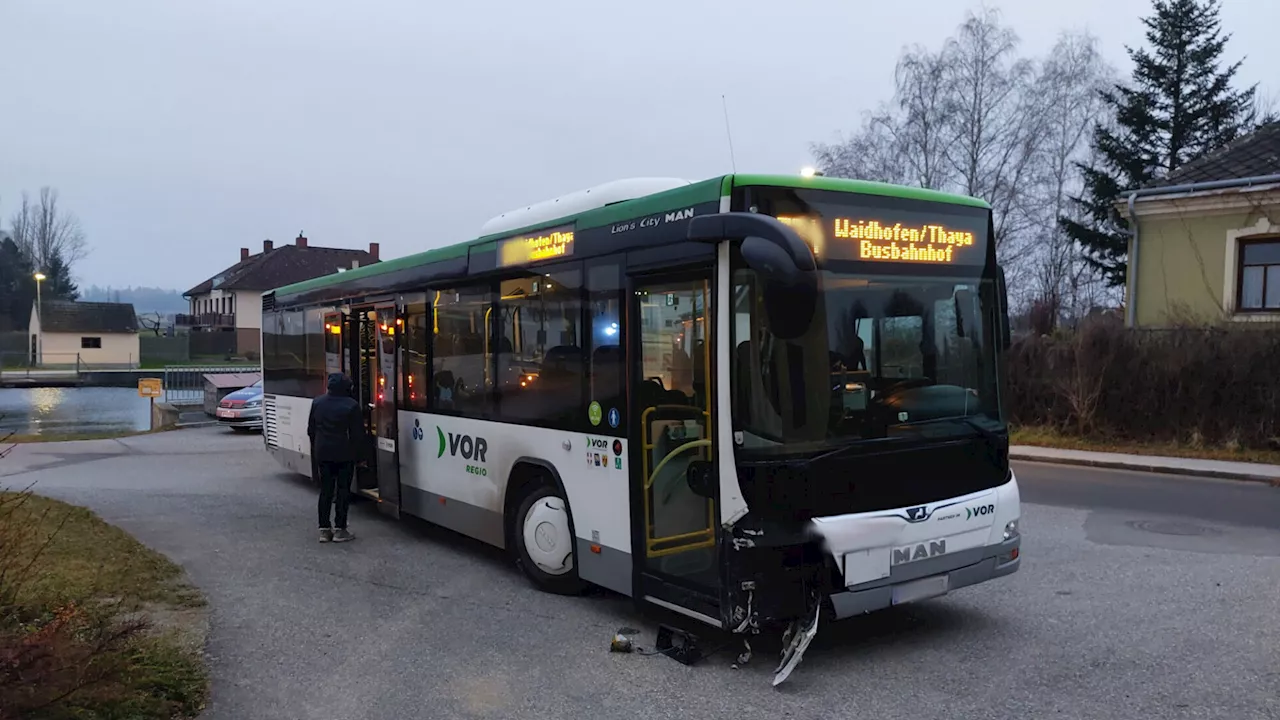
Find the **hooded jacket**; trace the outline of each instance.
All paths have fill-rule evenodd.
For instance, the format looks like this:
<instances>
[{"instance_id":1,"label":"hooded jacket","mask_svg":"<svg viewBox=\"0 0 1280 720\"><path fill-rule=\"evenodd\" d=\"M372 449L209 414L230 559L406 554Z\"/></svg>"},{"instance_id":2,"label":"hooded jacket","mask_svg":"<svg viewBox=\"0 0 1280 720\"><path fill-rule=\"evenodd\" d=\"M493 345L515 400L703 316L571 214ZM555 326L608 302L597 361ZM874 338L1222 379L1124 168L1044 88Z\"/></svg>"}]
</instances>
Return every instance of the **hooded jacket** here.
<instances>
[{"instance_id":1,"label":"hooded jacket","mask_svg":"<svg viewBox=\"0 0 1280 720\"><path fill-rule=\"evenodd\" d=\"M328 376L327 393L313 400L308 421L308 435L311 441L314 460L325 462L353 462L360 458L360 450L364 435L363 417L358 402L349 395L350 383L342 373L333 373Z\"/></svg>"}]
</instances>

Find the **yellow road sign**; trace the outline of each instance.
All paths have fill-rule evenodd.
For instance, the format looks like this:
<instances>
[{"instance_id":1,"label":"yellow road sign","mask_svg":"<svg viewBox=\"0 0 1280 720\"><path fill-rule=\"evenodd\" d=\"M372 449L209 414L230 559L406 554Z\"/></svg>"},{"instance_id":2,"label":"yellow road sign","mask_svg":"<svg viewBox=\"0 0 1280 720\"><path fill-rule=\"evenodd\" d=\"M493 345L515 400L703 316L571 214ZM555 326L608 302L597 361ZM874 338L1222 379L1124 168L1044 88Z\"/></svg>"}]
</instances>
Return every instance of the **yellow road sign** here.
<instances>
[{"instance_id":1,"label":"yellow road sign","mask_svg":"<svg viewBox=\"0 0 1280 720\"><path fill-rule=\"evenodd\" d=\"M147 398L157 398L162 396L163 391L162 380L159 378L141 378L138 382L138 393L140 397Z\"/></svg>"}]
</instances>

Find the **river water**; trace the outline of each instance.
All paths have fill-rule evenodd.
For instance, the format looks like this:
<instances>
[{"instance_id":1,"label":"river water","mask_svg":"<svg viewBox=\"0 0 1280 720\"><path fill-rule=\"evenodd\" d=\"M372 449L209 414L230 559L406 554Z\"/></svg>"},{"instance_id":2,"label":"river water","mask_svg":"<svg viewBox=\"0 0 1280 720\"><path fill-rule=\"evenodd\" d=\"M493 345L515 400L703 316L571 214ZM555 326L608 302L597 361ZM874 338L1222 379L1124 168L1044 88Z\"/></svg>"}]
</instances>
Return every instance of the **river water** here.
<instances>
[{"instance_id":1,"label":"river water","mask_svg":"<svg viewBox=\"0 0 1280 720\"><path fill-rule=\"evenodd\" d=\"M12 432L22 435L61 435L91 433L108 433L147 430L150 426L150 403L148 399L140 398L134 388L77 387L73 388L42 388L0 389L0 436Z\"/></svg>"}]
</instances>

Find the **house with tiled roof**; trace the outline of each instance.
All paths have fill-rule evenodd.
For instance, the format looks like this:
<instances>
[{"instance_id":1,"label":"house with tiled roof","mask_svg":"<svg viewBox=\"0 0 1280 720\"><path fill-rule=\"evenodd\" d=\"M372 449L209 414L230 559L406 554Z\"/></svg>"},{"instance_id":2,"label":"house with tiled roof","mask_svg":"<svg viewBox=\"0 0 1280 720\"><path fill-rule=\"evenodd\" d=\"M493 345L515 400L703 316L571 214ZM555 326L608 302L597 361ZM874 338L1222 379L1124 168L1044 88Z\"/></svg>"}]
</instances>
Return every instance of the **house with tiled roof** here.
<instances>
[{"instance_id":1,"label":"house with tiled roof","mask_svg":"<svg viewBox=\"0 0 1280 720\"><path fill-rule=\"evenodd\" d=\"M262 252L251 254L249 248L241 248L239 261L184 293L190 304L190 313L177 315L174 322L179 331L234 334L234 339L227 337L227 349L242 355L251 355L259 352L261 332L261 294L271 289L379 262L379 243L370 243L367 250L310 246L307 238L300 233L292 244L275 247L271 240L264 241Z\"/></svg>"},{"instance_id":2,"label":"house with tiled roof","mask_svg":"<svg viewBox=\"0 0 1280 720\"><path fill-rule=\"evenodd\" d=\"M1130 223L1126 293L1126 321L1130 326L1161 327L1185 320L1200 322L1231 322L1280 321L1280 122L1271 122L1216 151L1186 165L1143 188L1123 194L1116 202L1117 211Z\"/></svg>"},{"instance_id":3,"label":"house with tiled roof","mask_svg":"<svg viewBox=\"0 0 1280 720\"><path fill-rule=\"evenodd\" d=\"M137 319L133 305L129 303L54 301L41 301L33 304L29 328L29 348L32 364L40 366L97 369L137 368L140 361L140 345Z\"/></svg>"}]
</instances>

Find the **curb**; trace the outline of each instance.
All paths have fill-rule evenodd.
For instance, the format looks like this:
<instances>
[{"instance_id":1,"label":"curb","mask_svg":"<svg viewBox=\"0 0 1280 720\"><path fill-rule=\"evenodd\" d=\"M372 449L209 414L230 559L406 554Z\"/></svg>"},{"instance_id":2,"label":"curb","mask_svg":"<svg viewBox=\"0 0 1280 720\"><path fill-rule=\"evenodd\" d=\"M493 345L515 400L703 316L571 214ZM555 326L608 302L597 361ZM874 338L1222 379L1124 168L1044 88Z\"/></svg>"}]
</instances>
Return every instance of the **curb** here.
<instances>
[{"instance_id":1,"label":"curb","mask_svg":"<svg viewBox=\"0 0 1280 720\"><path fill-rule=\"evenodd\" d=\"M1010 451L1009 459L1018 461L1124 470L1163 474L1221 479L1260 483L1280 488L1280 479L1272 476L1220 470L1205 469L1205 470L1148 463L1140 461L1118 461L1036 456Z\"/></svg>"}]
</instances>

